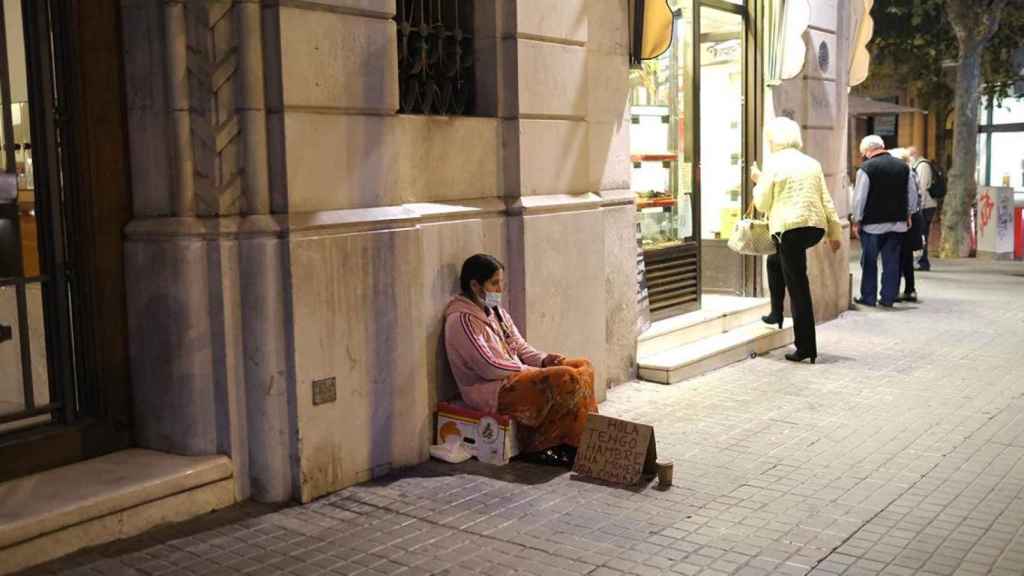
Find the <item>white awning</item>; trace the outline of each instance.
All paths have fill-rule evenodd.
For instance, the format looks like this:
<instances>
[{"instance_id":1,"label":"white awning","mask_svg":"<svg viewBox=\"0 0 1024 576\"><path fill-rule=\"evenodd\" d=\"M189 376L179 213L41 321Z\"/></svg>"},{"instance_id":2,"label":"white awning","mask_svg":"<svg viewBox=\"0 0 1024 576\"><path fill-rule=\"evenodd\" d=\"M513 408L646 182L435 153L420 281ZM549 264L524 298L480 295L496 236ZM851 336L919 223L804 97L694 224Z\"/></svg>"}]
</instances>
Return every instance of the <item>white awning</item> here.
<instances>
[{"instance_id":1,"label":"white awning","mask_svg":"<svg viewBox=\"0 0 1024 576\"><path fill-rule=\"evenodd\" d=\"M867 78L871 60L870 53L867 49L867 45L873 36L874 30L874 23L870 13L875 0L851 0L849 4L851 12L851 23L852 43L850 54L850 67L849 86L853 87L860 84Z\"/></svg>"},{"instance_id":2,"label":"white awning","mask_svg":"<svg viewBox=\"0 0 1024 576\"><path fill-rule=\"evenodd\" d=\"M927 114L927 111L916 108L876 100L851 94L849 97L849 115L854 116L873 116L920 112Z\"/></svg>"}]
</instances>

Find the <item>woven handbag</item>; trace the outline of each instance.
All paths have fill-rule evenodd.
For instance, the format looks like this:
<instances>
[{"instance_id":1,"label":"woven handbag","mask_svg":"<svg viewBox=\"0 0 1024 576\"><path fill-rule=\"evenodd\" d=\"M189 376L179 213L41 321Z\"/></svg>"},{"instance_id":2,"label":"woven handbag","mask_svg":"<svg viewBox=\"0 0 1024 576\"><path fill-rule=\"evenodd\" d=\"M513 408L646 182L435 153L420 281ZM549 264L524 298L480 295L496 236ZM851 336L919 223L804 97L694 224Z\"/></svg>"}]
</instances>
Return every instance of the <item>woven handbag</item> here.
<instances>
[{"instance_id":1,"label":"woven handbag","mask_svg":"<svg viewBox=\"0 0 1024 576\"><path fill-rule=\"evenodd\" d=\"M736 222L728 243L729 248L738 253L746 255L755 255L764 256L776 253L776 248L772 240L767 220L763 220L754 218L754 207L751 203L744 218Z\"/></svg>"}]
</instances>

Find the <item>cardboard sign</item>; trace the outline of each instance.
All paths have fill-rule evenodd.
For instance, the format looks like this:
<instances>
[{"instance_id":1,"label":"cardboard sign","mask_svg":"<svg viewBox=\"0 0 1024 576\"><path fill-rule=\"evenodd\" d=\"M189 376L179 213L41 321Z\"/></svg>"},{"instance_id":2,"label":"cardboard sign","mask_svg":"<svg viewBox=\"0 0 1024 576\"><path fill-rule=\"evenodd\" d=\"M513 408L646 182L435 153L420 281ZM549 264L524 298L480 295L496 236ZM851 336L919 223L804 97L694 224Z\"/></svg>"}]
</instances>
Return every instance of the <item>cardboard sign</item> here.
<instances>
[{"instance_id":1,"label":"cardboard sign","mask_svg":"<svg viewBox=\"0 0 1024 576\"><path fill-rule=\"evenodd\" d=\"M613 483L628 485L638 484L643 475L655 475L656 447L653 427L597 414L590 414L578 450L573 470L578 474Z\"/></svg>"}]
</instances>

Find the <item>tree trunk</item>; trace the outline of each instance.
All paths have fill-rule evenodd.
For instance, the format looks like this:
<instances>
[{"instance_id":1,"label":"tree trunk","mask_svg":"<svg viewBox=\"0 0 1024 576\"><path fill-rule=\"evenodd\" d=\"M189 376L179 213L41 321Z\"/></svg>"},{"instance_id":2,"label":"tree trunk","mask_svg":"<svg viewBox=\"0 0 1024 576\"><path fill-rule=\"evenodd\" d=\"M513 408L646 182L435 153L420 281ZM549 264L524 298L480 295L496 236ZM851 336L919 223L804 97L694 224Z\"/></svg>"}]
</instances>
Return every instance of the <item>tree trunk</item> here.
<instances>
[{"instance_id":1,"label":"tree trunk","mask_svg":"<svg viewBox=\"0 0 1024 576\"><path fill-rule=\"evenodd\" d=\"M949 173L949 164L946 160L946 153L948 149L949 140L946 135L947 119L953 111L951 102L946 99L940 99L938 104L932 104L929 108L930 118L934 120L934 132L935 144L934 148L929 147L927 156L935 166L940 168L945 175ZM933 221L933 230L937 231L933 236L936 243L941 246L942 233L941 228L943 218L940 210L936 215Z\"/></svg>"},{"instance_id":2,"label":"tree trunk","mask_svg":"<svg viewBox=\"0 0 1024 576\"><path fill-rule=\"evenodd\" d=\"M962 42L957 72L953 153L953 161L948 180L948 192L944 201L941 258L968 257L970 250L971 226L971 209L974 205L977 193L977 181L976 177L978 121L983 43L973 43L967 46Z\"/></svg>"},{"instance_id":3,"label":"tree trunk","mask_svg":"<svg viewBox=\"0 0 1024 576\"><path fill-rule=\"evenodd\" d=\"M970 254L971 222L970 214L977 195L977 151L978 119L982 69L982 58L985 48L999 27L1000 18L1009 0L945 0L945 11L958 41L959 55L955 93L955 118L952 167L949 174L948 189L943 211L941 258L966 257Z\"/></svg>"}]
</instances>

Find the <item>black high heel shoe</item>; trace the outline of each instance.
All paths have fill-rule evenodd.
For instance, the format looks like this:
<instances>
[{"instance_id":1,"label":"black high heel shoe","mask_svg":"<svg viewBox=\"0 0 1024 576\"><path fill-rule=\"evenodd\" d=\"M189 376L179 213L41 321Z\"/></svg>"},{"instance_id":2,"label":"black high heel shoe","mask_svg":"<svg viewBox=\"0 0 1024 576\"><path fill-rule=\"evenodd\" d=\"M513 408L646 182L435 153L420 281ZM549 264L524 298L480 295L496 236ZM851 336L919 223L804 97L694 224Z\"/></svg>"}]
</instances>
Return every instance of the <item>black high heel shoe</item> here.
<instances>
[{"instance_id":1,"label":"black high heel shoe","mask_svg":"<svg viewBox=\"0 0 1024 576\"><path fill-rule=\"evenodd\" d=\"M771 314L760 317L765 324L772 325L777 324L779 329L782 329L783 325L784 319L783 315L775 316Z\"/></svg>"},{"instance_id":2,"label":"black high heel shoe","mask_svg":"<svg viewBox=\"0 0 1024 576\"><path fill-rule=\"evenodd\" d=\"M811 364L816 364L816 356L802 353L802 352L797 351L795 352L785 354L785 359L789 361L796 362L801 362L806 359L809 359Z\"/></svg>"}]
</instances>

